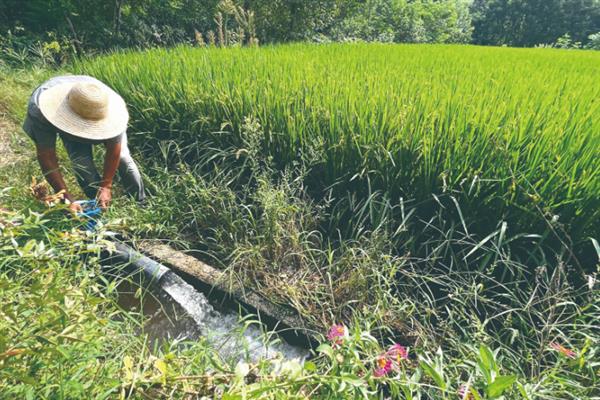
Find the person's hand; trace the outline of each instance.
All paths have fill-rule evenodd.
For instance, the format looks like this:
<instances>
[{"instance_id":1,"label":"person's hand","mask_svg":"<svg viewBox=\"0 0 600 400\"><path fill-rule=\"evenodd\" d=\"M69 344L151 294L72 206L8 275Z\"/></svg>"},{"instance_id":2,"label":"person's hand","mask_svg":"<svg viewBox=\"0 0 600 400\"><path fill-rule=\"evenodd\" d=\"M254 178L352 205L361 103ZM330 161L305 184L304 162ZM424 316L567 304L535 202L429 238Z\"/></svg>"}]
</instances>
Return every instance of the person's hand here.
<instances>
[{"instance_id":1,"label":"person's hand","mask_svg":"<svg viewBox=\"0 0 600 400\"><path fill-rule=\"evenodd\" d=\"M111 188L101 187L98 192L97 198L98 206L102 209L107 209L110 204L112 197Z\"/></svg>"},{"instance_id":2,"label":"person's hand","mask_svg":"<svg viewBox=\"0 0 600 400\"><path fill-rule=\"evenodd\" d=\"M69 210L74 214L80 213L84 212L83 207L79 204L75 202L75 200L68 192L64 191L62 195L64 204L67 204Z\"/></svg>"},{"instance_id":3,"label":"person's hand","mask_svg":"<svg viewBox=\"0 0 600 400\"><path fill-rule=\"evenodd\" d=\"M84 210L83 209L81 205L74 202L71 202L68 206L69 210L75 214L79 213L83 213Z\"/></svg>"}]
</instances>

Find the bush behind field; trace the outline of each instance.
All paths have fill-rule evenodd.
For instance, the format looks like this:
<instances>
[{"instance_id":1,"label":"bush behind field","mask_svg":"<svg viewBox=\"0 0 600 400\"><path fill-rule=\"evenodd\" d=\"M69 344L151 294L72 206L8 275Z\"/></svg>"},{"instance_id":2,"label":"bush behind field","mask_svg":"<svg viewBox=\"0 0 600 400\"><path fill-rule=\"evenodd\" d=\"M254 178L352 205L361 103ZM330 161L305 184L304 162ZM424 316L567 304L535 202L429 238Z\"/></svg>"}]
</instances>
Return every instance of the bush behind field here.
<instances>
[{"instance_id":1,"label":"bush behind field","mask_svg":"<svg viewBox=\"0 0 600 400\"><path fill-rule=\"evenodd\" d=\"M432 194L457 197L473 230L484 233L504 219L515 232L566 231L576 244L599 235L600 147L600 87L596 84L600 71L600 54L542 49L507 49L466 46L357 44L353 45L298 45L257 48L209 49L182 48L119 53L82 63L75 68L107 82L129 102L132 119L132 142L151 152L172 139L191 161L205 157L215 148L238 148L228 161L232 166L244 157L242 132L248 116L262 127L261 148L278 168L284 169L310 157L311 171L304 182L316 198L332 195L337 201L335 228L353 218L352 199L377 199L390 206L393 215L402 198L430 202ZM377 216L370 215L371 226L377 225Z\"/></svg>"}]
</instances>

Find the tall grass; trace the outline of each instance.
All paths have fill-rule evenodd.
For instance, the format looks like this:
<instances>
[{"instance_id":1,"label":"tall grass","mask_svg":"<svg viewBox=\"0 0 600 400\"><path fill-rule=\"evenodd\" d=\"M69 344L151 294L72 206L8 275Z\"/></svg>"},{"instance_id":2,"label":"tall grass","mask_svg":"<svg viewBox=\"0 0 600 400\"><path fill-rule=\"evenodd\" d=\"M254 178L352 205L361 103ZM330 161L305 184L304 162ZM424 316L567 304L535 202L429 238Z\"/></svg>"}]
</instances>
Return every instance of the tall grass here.
<instances>
[{"instance_id":1,"label":"tall grass","mask_svg":"<svg viewBox=\"0 0 600 400\"><path fill-rule=\"evenodd\" d=\"M199 157L211 150L199 144L208 141L216 147L238 146L243 157L240 137L245 118L251 116L263 127L262 149L280 169L290 165L305 157L313 157L312 169L306 179L307 187L316 198L332 195L340 202L348 192L360 198L376 197L393 206L401 203L401 199L430 200L432 195L456 195L481 232L503 219L513 231L543 231L554 219L557 231L564 229L577 243L599 235L600 147L600 87L596 84L600 71L600 54L542 49L483 48L470 46L358 45L297 45L260 48L211 49L177 48L115 54L79 64L76 69L102 79L124 96L130 106L134 142L154 151L159 141L174 140ZM342 205L342 220L351 220L349 205Z\"/></svg>"},{"instance_id":2,"label":"tall grass","mask_svg":"<svg viewBox=\"0 0 600 400\"><path fill-rule=\"evenodd\" d=\"M534 270L513 258L509 245L521 239L507 235L502 226L482 240L465 234L462 227L447 219L447 210L439 205L435 218L425 221L406 215L406 222L412 232L423 231L421 237L412 238L400 250L380 231L363 233L359 239L342 241L335 247L314 229L324 217L322 205L305 198L301 181L288 174L279 179L269 179L269 170L263 166L256 182L235 193L227 183L236 172L202 174L181 162L177 166L177 173L164 170L164 162L157 161L152 173L156 192L147 208L129 207L115 209L128 229L150 236L187 241L194 253L224 268L231 282L241 283L275 302L293 307L303 317L304 327L324 331L334 322L346 321L353 328L364 326L383 343L393 339L430 355L443 348L445 359L455 365L471 365L472 355L482 342L497 350L504 373L520 376L527 385L525 398L592 398L598 386L596 358L598 351L598 309L595 305L599 291L593 274L582 284L568 277L570 266L532 251L532 256L539 267ZM579 361L558 359L551 346L561 343L582 357ZM343 360L353 360L341 369L358 377L357 368L365 357L343 352ZM447 388L457 388L465 377L465 371L446 371ZM443 398L443 394L430 393L426 398ZM505 398L520 398L514 393Z\"/></svg>"}]
</instances>

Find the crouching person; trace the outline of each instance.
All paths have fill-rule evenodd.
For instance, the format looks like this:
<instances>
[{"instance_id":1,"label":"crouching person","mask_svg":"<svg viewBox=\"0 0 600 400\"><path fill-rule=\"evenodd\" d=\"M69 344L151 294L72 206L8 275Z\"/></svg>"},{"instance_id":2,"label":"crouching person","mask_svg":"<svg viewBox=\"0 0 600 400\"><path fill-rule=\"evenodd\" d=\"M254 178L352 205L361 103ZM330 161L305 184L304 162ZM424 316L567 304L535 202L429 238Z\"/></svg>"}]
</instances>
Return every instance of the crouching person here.
<instances>
[{"instance_id":1,"label":"crouching person","mask_svg":"<svg viewBox=\"0 0 600 400\"><path fill-rule=\"evenodd\" d=\"M38 161L47 180L56 192L64 191L64 199L72 211L80 211L81 207L74 203L74 199L67 187L60 171L56 153L56 139L59 134L71 160L78 183L89 198L96 198L100 207L107 208L111 202L113 180L117 169L126 192L142 203L145 197L143 184L139 170L128 149L126 132L129 116L125 102L118 94L97 79L87 76L60 76L48 80L34 91L29 101L27 114L23 128L35 143ZM103 144L106 149L102 176L100 176L94 164L92 146L98 144Z\"/></svg>"}]
</instances>

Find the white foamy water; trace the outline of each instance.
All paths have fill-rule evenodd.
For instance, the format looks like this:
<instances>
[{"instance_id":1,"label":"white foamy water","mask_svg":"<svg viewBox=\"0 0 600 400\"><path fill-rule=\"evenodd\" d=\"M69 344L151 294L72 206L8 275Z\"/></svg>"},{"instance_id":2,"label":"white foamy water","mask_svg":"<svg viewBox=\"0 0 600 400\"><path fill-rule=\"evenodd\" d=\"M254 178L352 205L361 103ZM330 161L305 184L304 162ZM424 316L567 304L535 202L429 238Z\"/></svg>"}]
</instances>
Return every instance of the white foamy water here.
<instances>
[{"instance_id":1,"label":"white foamy water","mask_svg":"<svg viewBox=\"0 0 600 400\"><path fill-rule=\"evenodd\" d=\"M152 340L158 340L169 337L182 340L194 340L204 336L215 350L226 360L235 361L241 360L254 362L261 358L273 358L282 357L286 359L297 359L304 360L309 352L305 349L291 345L271 333L262 332L255 324L244 324L237 313L217 310L210 304L206 296L197 290L173 272L169 271L160 280L157 290L153 290L155 298L147 301L155 304L144 307L143 312L152 316L144 327L144 331L149 334ZM139 300L125 299L125 303L139 302Z\"/></svg>"}]
</instances>

